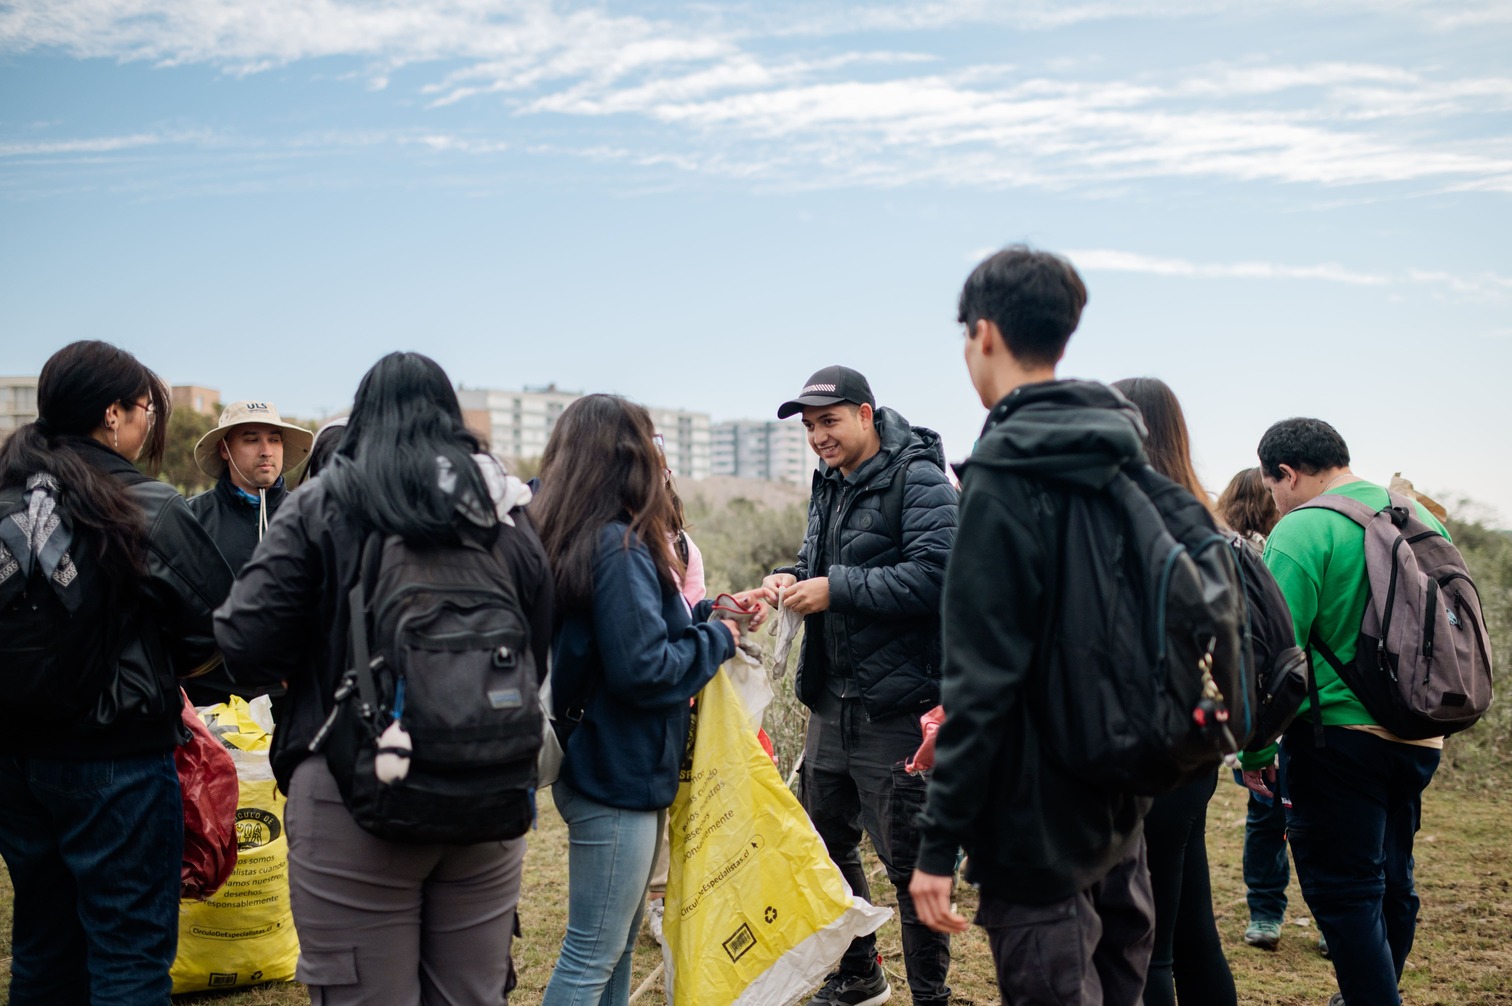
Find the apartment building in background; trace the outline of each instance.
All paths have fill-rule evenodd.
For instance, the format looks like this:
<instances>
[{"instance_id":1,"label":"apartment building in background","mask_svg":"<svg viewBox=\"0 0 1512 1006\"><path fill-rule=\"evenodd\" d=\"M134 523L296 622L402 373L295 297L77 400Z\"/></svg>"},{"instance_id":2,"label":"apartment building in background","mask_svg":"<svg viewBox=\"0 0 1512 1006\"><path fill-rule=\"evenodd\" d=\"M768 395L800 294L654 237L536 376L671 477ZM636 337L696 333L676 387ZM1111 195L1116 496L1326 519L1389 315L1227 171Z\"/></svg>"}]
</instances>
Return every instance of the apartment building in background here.
<instances>
[{"instance_id":1,"label":"apartment building in background","mask_svg":"<svg viewBox=\"0 0 1512 1006\"><path fill-rule=\"evenodd\" d=\"M541 456L557 419L565 408L584 393L563 390L553 384L519 391L459 388L458 395L466 426L486 441L491 450L516 462ZM668 466L678 479L701 479L710 476L710 418L708 414L668 408L647 407L658 433L662 434Z\"/></svg>"},{"instance_id":2,"label":"apartment building in background","mask_svg":"<svg viewBox=\"0 0 1512 1006\"><path fill-rule=\"evenodd\" d=\"M785 482L807 488L819 459L808 446L805 429L798 420L737 420L714 423L711 429L711 474Z\"/></svg>"},{"instance_id":3,"label":"apartment building in background","mask_svg":"<svg viewBox=\"0 0 1512 1006\"><path fill-rule=\"evenodd\" d=\"M197 413L218 415L221 405L221 392L217 389L188 385L173 385L170 390L172 407L176 410L185 409Z\"/></svg>"},{"instance_id":4,"label":"apartment building in background","mask_svg":"<svg viewBox=\"0 0 1512 1006\"><path fill-rule=\"evenodd\" d=\"M0 441L4 440L15 429L36 419L38 415L37 402L37 393L38 376L11 376L0 378Z\"/></svg>"}]
</instances>

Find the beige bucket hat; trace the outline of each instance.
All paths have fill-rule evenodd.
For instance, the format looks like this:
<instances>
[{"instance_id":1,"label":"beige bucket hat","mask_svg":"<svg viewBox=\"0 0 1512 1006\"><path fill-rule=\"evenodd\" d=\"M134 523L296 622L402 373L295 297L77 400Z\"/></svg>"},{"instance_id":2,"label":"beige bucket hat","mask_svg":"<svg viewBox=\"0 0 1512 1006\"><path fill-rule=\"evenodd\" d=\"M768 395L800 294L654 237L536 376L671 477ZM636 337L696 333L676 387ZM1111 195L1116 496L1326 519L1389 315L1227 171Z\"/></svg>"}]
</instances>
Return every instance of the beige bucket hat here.
<instances>
[{"instance_id":1,"label":"beige bucket hat","mask_svg":"<svg viewBox=\"0 0 1512 1006\"><path fill-rule=\"evenodd\" d=\"M218 425L199 440L194 449L195 461L202 472L217 479L226 471L226 464L219 454L218 445L231 428L244 424L261 424L277 427L283 432L284 454L284 475L296 469L308 458L315 436L310 430L282 421L277 408L270 403L262 402L238 401L224 407Z\"/></svg>"}]
</instances>

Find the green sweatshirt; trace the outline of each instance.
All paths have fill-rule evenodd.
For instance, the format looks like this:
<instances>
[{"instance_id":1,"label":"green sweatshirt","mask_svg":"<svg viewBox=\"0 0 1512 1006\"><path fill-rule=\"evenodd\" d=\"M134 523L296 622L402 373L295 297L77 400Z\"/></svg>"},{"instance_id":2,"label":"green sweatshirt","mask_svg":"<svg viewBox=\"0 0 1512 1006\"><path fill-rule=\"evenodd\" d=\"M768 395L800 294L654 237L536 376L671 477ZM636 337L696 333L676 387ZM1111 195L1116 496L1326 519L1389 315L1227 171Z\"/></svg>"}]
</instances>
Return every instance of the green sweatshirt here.
<instances>
[{"instance_id":1,"label":"green sweatshirt","mask_svg":"<svg viewBox=\"0 0 1512 1006\"><path fill-rule=\"evenodd\" d=\"M1307 650L1318 688L1320 713L1324 725L1374 725L1375 721L1326 660L1312 650L1308 643L1314 631L1334 652L1343 664L1354 660L1361 623L1369 597L1362 528L1348 517L1325 509L1295 509L1282 518L1267 540L1263 559L1282 590L1292 616L1297 644ZM1355 481L1330 489L1330 493L1351 497L1379 510L1389 503L1385 489L1364 481ZM1272 750L1241 757L1247 768L1268 764ZM1418 503L1419 514L1428 525L1448 537L1448 533L1434 516ZM1300 706L1299 718L1314 719L1311 697Z\"/></svg>"}]
</instances>

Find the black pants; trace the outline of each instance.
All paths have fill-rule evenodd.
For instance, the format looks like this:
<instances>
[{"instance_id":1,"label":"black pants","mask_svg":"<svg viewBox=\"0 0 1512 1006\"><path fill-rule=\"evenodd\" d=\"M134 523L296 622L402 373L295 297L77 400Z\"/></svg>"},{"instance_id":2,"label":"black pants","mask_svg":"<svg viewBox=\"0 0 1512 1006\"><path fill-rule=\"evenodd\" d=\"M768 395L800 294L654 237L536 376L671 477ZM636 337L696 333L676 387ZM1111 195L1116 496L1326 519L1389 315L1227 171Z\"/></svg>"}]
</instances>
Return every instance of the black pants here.
<instances>
[{"instance_id":1,"label":"black pants","mask_svg":"<svg viewBox=\"0 0 1512 1006\"><path fill-rule=\"evenodd\" d=\"M1152 897L1142 841L1135 852L1089 888L1066 900L1045 905L1015 904L983 891L975 921L987 931L1003 1002L1009 1006L1138 1006L1151 950L1154 916Z\"/></svg>"},{"instance_id":2,"label":"black pants","mask_svg":"<svg viewBox=\"0 0 1512 1006\"><path fill-rule=\"evenodd\" d=\"M1155 905L1155 940L1143 1002L1147 1006L1174 1006L1179 996L1180 1002L1208 1006L1235 1006L1237 993L1215 924L1205 840L1205 810L1216 789L1217 775L1212 773L1155 800L1145 821L1148 864Z\"/></svg>"},{"instance_id":3,"label":"black pants","mask_svg":"<svg viewBox=\"0 0 1512 1006\"><path fill-rule=\"evenodd\" d=\"M916 716L905 714L870 720L859 698L841 698L826 690L809 721L802 777L802 802L820 836L855 895L871 899L858 848L864 828L897 892L905 966L913 1002L919 1006L947 1003L950 993L946 980L950 962L949 937L920 924L908 887L920 843L913 818L923 807L926 779L907 774L902 762L914 753L923 737ZM861 974L869 969L876 952L873 934L855 939L840 963L843 971Z\"/></svg>"}]
</instances>

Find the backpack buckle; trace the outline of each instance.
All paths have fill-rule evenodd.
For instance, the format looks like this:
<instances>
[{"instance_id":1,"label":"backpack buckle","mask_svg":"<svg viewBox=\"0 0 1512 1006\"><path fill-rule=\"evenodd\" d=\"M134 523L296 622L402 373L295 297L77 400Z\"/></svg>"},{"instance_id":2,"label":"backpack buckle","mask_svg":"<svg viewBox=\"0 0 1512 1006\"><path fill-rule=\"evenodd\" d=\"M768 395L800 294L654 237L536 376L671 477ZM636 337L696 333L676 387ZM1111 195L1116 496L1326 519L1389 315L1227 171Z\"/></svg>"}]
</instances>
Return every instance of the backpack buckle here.
<instances>
[{"instance_id":1,"label":"backpack buckle","mask_svg":"<svg viewBox=\"0 0 1512 1006\"><path fill-rule=\"evenodd\" d=\"M516 662L516 654L506 645L501 645L494 652L492 656L493 665L498 668L505 669L514 667Z\"/></svg>"}]
</instances>

